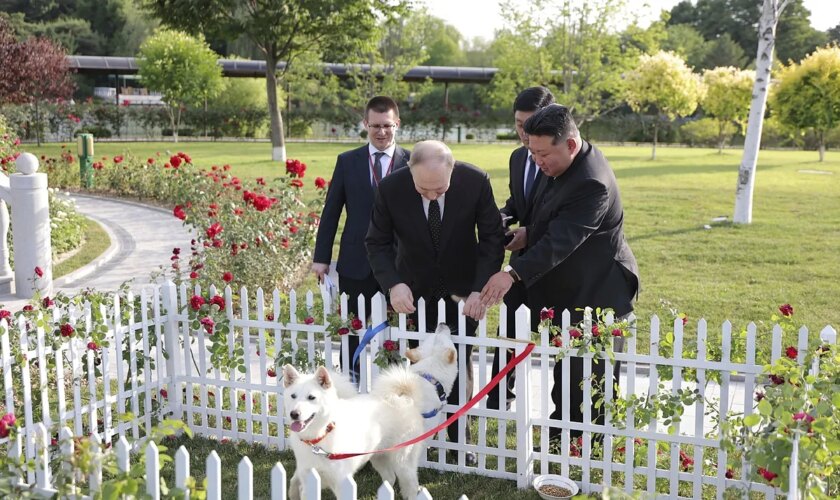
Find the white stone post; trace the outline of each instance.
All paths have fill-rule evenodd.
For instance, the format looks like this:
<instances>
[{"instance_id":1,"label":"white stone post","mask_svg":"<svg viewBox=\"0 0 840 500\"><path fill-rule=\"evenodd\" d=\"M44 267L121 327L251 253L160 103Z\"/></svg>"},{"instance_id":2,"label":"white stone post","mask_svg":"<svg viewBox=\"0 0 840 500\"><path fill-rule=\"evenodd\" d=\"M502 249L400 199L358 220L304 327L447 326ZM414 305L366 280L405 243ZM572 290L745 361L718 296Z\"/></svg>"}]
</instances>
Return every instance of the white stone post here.
<instances>
[{"instance_id":1,"label":"white stone post","mask_svg":"<svg viewBox=\"0 0 840 500\"><path fill-rule=\"evenodd\" d=\"M33 297L36 288L46 295L52 292L52 260L47 175L43 173L37 173L39 165L38 159L32 153L22 153L16 161L18 173L9 176L12 213L11 220L14 248L15 289L17 297L27 299ZM42 270L43 276L36 279L35 270L36 266Z\"/></svg>"}]
</instances>

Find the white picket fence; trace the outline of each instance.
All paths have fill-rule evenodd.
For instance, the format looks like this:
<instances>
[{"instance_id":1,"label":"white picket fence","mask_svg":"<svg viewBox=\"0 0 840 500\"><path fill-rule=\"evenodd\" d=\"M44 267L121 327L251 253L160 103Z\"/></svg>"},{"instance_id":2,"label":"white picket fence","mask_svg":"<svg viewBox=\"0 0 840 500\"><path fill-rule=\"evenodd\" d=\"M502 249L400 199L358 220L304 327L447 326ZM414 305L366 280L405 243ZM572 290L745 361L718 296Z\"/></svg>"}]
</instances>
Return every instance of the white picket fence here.
<instances>
[{"instance_id":1,"label":"white picket fence","mask_svg":"<svg viewBox=\"0 0 840 500\"><path fill-rule=\"evenodd\" d=\"M209 337L202 328L192 328L188 312L190 296L203 292L167 284L105 310L108 345L89 351L81 340L52 342L59 311L43 325L19 317L20 345L15 355L4 322L2 328L2 365L6 412L23 412L23 454L34 461L38 455L36 424L43 423L45 429L69 427L76 436L98 433L106 444L126 440L143 444L154 423L164 417L184 420L197 434L218 439L245 440L286 450L281 380L267 371L275 365L267 350L273 338L275 348L293 339L311 361L320 353L331 365L350 358L346 337L336 344L326 330L326 312L309 325L297 310L315 311L315 296L309 291L301 301L293 290L287 296L276 290L270 296L241 289L236 298L229 287L223 291L230 330L226 342L229 353L242 352L244 372L210 366ZM757 360L755 324L747 329L745 363L731 362L732 327L727 321L720 330L721 360L708 359L708 328L704 320L697 322L697 356L683 358L684 329L681 320L674 321L674 356L662 357L658 348L666 330L656 317L651 318L649 349L639 350L635 335L628 339L625 351L615 356L627 369L621 385L622 394L656 394L664 367L670 367L674 376L664 386L674 394L682 388L696 388L702 395L684 419L678 433L672 434L656 422L637 429L630 411L624 429L612 425L609 413L603 426L592 422L588 403L584 405L584 423L570 422L567 386L560 420L551 419L550 390L557 349L544 331L532 354L516 368L516 402L509 411L488 409L484 399L468 413L475 429L473 442L449 442L444 431L431 441L432 450L421 466L517 481L519 488L528 488L535 474L558 473L574 478L584 492L598 492L609 486L669 497L722 497L726 488L737 487L772 498L783 493L764 483L725 478L726 454L709 426L727 419L726 409L712 420L703 419L708 399L717 398L721 408L729 409L735 401L747 415L753 411L753 397L763 365L782 356L782 329L774 328L770 360ZM489 381L493 349L510 349L520 354L531 337L529 311L523 307L516 314L516 341L505 338L507 309L500 307L500 336L488 335L486 320L481 322L474 338L458 334L460 371L472 362L478 389ZM408 328L408 318L401 314L397 326L385 329L362 355L360 385L364 392L379 372L371 362L384 339L397 340L403 353L410 339L419 339L433 327L421 313L416 330ZM368 312L360 299L360 315L366 324L376 325L387 319L384 297L377 296ZM70 311L71 323L89 336L92 330L90 309ZM574 429L583 431L581 453L572 453L570 433ZM561 428L560 448L549 447L549 427ZM809 339L809 330L802 328L798 340L800 364ZM818 334L824 343L836 344L836 332L828 326ZM592 456L595 433L604 435L602 457ZM657 464L657 443L667 443L667 465ZM247 465L240 464L240 486L251 482ZM686 468L680 465L680 451L692 456L695 466ZM707 475L701 465L713 455L716 471ZM637 439L645 440L646 456L636 460ZM584 376L592 374L592 354L584 357ZM684 370L696 370L697 384L684 381ZM465 452L476 453L478 465L466 466ZM34 470L20 480L33 485L39 480ZM560 362L567 385L570 355ZM444 449L457 452L457 463L448 463ZM614 456L613 447L624 443L623 459ZM457 389L465 402L466 384L463 376ZM324 311L332 310L331 297L323 295ZM612 385L606 384L606 401L614 400ZM54 372L57 384L47 386L48 371ZM22 392L24 404L17 409L14 395ZM592 398L590 384L584 384L585 402ZM467 343L474 347L472 360L465 357ZM458 421L461 437L468 422L464 417ZM705 384L718 371L720 384ZM746 479L749 465L744 464L739 476ZM347 298L343 296L341 309L346 319ZM564 346L569 342L567 327L563 334ZM567 311L562 324L570 326Z\"/></svg>"}]
</instances>

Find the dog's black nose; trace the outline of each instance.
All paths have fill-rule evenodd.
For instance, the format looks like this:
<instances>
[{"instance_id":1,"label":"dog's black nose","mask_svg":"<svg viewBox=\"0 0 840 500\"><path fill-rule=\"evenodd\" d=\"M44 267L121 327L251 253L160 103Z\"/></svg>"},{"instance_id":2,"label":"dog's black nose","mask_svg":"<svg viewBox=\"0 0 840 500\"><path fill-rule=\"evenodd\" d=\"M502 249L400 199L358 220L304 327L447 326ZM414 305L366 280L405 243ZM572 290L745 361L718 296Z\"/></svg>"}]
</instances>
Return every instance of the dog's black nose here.
<instances>
[{"instance_id":1,"label":"dog's black nose","mask_svg":"<svg viewBox=\"0 0 840 500\"><path fill-rule=\"evenodd\" d=\"M300 416L300 414L299 412L295 410L290 412L290 417L294 420L298 420Z\"/></svg>"}]
</instances>

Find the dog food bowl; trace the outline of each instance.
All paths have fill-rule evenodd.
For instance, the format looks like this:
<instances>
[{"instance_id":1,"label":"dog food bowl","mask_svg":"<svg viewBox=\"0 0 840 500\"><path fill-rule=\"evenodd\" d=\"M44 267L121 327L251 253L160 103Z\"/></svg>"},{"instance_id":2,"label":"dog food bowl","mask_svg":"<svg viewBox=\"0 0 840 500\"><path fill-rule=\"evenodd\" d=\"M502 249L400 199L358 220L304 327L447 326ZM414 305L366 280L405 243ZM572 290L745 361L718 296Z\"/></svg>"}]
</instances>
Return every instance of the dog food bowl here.
<instances>
[{"instance_id":1,"label":"dog food bowl","mask_svg":"<svg viewBox=\"0 0 840 500\"><path fill-rule=\"evenodd\" d=\"M533 482L533 486L542 499L547 500L565 499L573 497L579 493L579 488L575 482L561 475L549 474L537 476Z\"/></svg>"}]
</instances>

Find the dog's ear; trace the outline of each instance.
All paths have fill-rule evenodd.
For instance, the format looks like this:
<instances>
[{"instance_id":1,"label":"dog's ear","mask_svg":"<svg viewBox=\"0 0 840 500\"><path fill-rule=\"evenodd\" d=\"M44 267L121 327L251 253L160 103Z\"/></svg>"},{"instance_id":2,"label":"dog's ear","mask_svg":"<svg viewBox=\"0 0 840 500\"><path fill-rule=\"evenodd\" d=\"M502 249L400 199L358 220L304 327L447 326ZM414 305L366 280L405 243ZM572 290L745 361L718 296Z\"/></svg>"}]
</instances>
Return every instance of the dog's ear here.
<instances>
[{"instance_id":1,"label":"dog's ear","mask_svg":"<svg viewBox=\"0 0 840 500\"><path fill-rule=\"evenodd\" d=\"M324 389L329 389L332 385L332 381L329 373L327 369L323 366L319 366L315 373L316 379L320 386Z\"/></svg>"},{"instance_id":2,"label":"dog's ear","mask_svg":"<svg viewBox=\"0 0 840 500\"><path fill-rule=\"evenodd\" d=\"M454 364L457 359L457 352L454 348L450 348L445 350L443 354L443 359L445 363L450 364Z\"/></svg>"},{"instance_id":3,"label":"dog's ear","mask_svg":"<svg viewBox=\"0 0 840 500\"><path fill-rule=\"evenodd\" d=\"M288 387L293 384L299 377L299 373L291 364L286 364L283 368L283 379L284 387Z\"/></svg>"},{"instance_id":4,"label":"dog's ear","mask_svg":"<svg viewBox=\"0 0 840 500\"><path fill-rule=\"evenodd\" d=\"M420 359L420 358L416 350L417 349L406 349L405 354L406 358L412 363L417 363Z\"/></svg>"}]
</instances>

